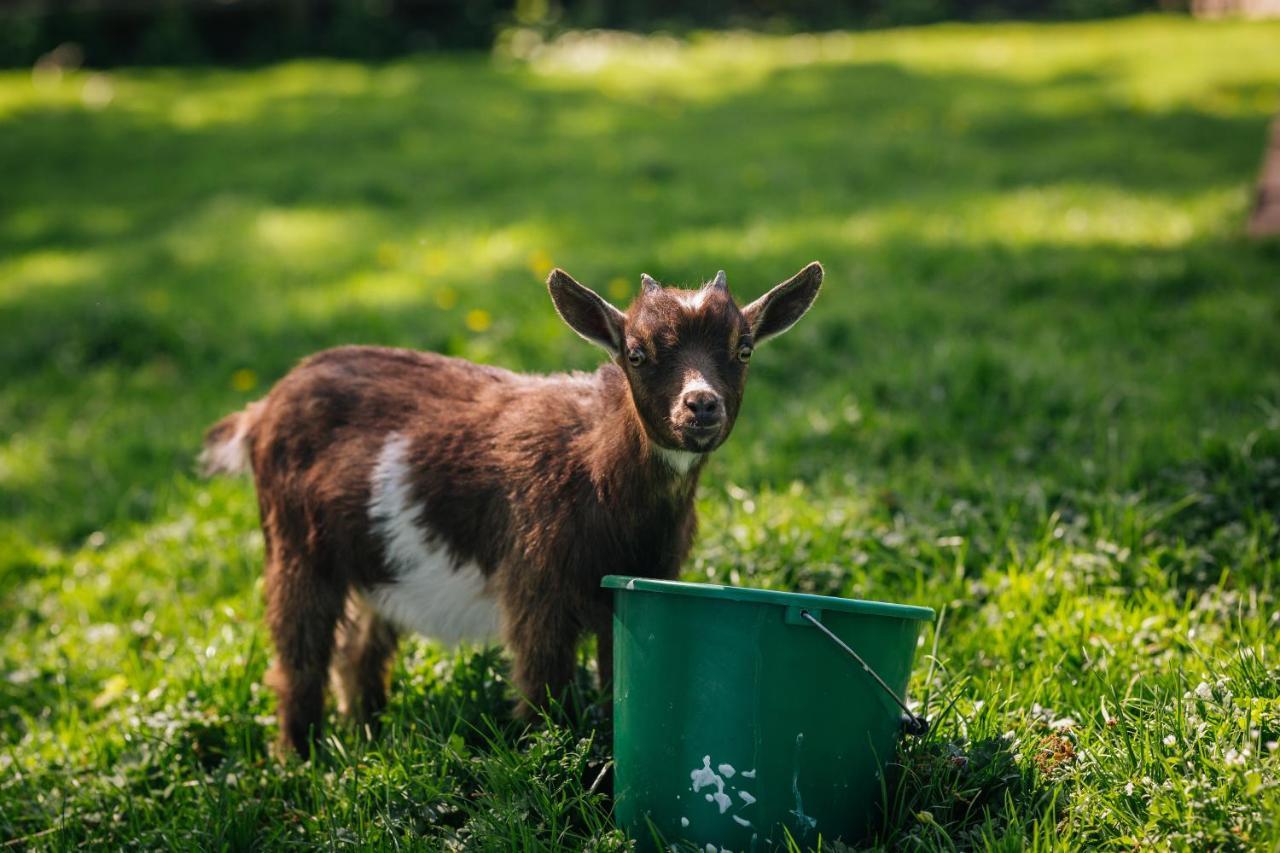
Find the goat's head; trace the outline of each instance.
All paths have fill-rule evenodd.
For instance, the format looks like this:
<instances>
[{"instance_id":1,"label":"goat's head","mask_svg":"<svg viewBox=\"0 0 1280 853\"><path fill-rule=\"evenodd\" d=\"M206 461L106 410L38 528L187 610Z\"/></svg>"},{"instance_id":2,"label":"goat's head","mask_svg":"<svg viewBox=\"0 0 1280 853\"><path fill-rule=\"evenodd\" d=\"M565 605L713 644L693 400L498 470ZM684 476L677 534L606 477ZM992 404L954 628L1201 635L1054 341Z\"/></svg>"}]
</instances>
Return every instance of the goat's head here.
<instances>
[{"instance_id":1,"label":"goat's head","mask_svg":"<svg viewBox=\"0 0 1280 853\"><path fill-rule=\"evenodd\" d=\"M626 375L634 404L650 439L665 449L704 453L715 449L727 438L735 422L745 386L748 364L756 345L789 329L810 307L819 291L823 277L822 266L815 261L750 304L740 309L729 290L723 270L698 290L669 289L643 274L641 291L624 313L561 270L553 270L547 284L557 311L570 327L587 340L604 348Z\"/></svg>"}]
</instances>

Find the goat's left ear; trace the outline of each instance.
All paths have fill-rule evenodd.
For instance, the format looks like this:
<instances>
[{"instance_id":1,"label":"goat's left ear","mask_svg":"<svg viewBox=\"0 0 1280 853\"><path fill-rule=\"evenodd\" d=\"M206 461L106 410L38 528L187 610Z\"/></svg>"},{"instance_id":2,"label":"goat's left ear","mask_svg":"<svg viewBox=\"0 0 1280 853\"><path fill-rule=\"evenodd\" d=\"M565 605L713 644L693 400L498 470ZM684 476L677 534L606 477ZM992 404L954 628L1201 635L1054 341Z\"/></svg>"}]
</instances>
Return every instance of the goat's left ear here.
<instances>
[{"instance_id":1,"label":"goat's left ear","mask_svg":"<svg viewBox=\"0 0 1280 853\"><path fill-rule=\"evenodd\" d=\"M751 329L756 344L787 331L809 310L820 290L824 274L821 264L815 261L811 263L791 278L779 284L743 309L743 314Z\"/></svg>"},{"instance_id":2,"label":"goat's left ear","mask_svg":"<svg viewBox=\"0 0 1280 853\"><path fill-rule=\"evenodd\" d=\"M624 315L592 290L580 284L565 272L557 267L550 273L547 284L555 308L567 325L585 339L603 348L615 357L621 352L623 341Z\"/></svg>"}]
</instances>

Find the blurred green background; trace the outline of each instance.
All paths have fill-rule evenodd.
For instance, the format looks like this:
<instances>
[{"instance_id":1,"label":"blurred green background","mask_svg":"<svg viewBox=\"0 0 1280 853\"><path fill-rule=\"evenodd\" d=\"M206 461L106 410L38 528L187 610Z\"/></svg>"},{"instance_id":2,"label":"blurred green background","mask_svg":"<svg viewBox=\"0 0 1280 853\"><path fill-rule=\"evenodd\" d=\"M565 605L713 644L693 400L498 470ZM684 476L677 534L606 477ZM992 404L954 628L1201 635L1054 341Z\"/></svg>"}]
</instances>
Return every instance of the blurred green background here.
<instances>
[{"instance_id":1,"label":"blurred green background","mask_svg":"<svg viewBox=\"0 0 1280 853\"><path fill-rule=\"evenodd\" d=\"M1276 584L1280 529L1280 247L1241 237L1280 81L1280 24L1158 16L1080 23L959 24L831 34L534 32L481 51L366 61L307 59L252 67L81 68L95 53L67 49L0 77L0 834L28 845L534 847L621 846L604 801L581 781L604 757L587 720L526 735L508 718L499 655L406 643L385 734L370 743L340 725L321 763L280 767L267 755L273 703L259 685L269 652L261 622L261 544L250 483L194 477L204 427L259 395L308 352L343 343L402 344L533 371L593 367L599 355L559 323L542 284L553 263L624 304L644 270L667 282L696 284L723 267L738 298L749 299L816 258L829 276L814 312L757 356L737 432L710 465L698 499L703 523L688 578L922 603L947 610L935 659L924 648L912 690L938 722L930 739L905 745L874 844L915 849L1132 846L1269 849L1280 843L1280 642Z\"/></svg>"},{"instance_id":2,"label":"blurred green background","mask_svg":"<svg viewBox=\"0 0 1280 853\"><path fill-rule=\"evenodd\" d=\"M1194 0L12 0L0 6L0 65L28 65L59 45L70 44L92 65L147 64L255 63L297 55L321 55L371 59L392 57L408 51L486 49L495 43L545 38L568 31L597 28L643 32L743 28L779 33L918 24L951 20L1084 19L1158 10L1186 11Z\"/></svg>"}]
</instances>

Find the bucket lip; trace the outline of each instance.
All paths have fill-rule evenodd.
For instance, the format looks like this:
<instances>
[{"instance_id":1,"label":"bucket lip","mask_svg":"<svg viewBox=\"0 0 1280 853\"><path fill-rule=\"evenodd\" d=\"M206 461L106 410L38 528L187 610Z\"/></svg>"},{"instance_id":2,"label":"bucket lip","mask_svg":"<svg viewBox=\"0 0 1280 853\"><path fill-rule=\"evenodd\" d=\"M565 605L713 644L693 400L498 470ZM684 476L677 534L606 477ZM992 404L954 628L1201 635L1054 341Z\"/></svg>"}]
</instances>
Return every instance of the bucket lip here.
<instances>
[{"instance_id":1,"label":"bucket lip","mask_svg":"<svg viewBox=\"0 0 1280 853\"><path fill-rule=\"evenodd\" d=\"M931 622L935 619L935 612L932 608L921 606L743 587L736 587L717 584L686 582L607 574L601 581L601 587L623 591L638 591L682 595L787 607L800 606L814 609Z\"/></svg>"}]
</instances>

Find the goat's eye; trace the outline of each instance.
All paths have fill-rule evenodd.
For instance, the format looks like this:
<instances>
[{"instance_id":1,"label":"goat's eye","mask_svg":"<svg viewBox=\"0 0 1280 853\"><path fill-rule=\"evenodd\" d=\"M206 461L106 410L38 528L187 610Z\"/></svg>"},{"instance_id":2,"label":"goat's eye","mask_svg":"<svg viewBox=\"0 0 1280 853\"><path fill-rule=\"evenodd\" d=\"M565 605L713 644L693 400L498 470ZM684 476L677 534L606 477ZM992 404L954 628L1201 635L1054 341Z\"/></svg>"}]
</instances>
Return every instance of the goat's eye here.
<instances>
[{"instance_id":1,"label":"goat's eye","mask_svg":"<svg viewBox=\"0 0 1280 853\"><path fill-rule=\"evenodd\" d=\"M738 347L737 354L737 358L740 362L745 363L749 362L754 348L748 343L743 343Z\"/></svg>"},{"instance_id":2,"label":"goat's eye","mask_svg":"<svg viewBox=\"0 0 1280 853\"><path fill-rule=\"evenodd\" d=\"M646 356L643 350L638 347L632 347L627 354L628 361L632 366L637 367L641 365L645 361Z\"/></svg>"}]
</instances>

